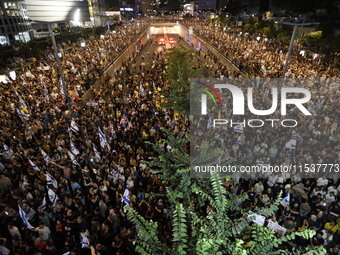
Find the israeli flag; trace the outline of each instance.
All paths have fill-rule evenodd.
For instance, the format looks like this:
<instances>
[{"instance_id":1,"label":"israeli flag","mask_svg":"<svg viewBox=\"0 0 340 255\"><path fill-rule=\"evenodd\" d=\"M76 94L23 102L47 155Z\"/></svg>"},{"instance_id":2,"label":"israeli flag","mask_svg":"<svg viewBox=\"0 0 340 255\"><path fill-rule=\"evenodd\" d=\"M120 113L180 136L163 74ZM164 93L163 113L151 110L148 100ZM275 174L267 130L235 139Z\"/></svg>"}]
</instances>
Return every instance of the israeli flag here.
<instances>
[{"instance_id":1,"label":"israeli flag","mask_svg":"<svg viewBox=\"0 0 340 255\"><path fill-rule=\"evenodd\" d=\"M16 108L16 110L20 118L23 119L28 120L29 119L29 115L24 112L23 109Z\"/></svg>"},{"instance_id":2,"label":"israeli flag","mask_svg":"<svg viewBox=\"0 0 340 255\"><path fill-rule=\"evenodd\" d=\"M78 162L76 160L74 155L69 151L68 154L73 164L76 165L80 166Z\"/></svg>"},{"instance_id":3,"label":"israeli flag","mask_svg":"<svg viewBox=\"0 0 340 255\"><path fill-rule=\"evenodd\" d=\"M34 170L39 171L41 170L38 168L38 167L32 160L28 159L29 163Z\"/></svg>"},{"instance_id":4,"label":"israeli flag","mask_svg":"<svg viewBox=\"0 0 340 255\"><path fill-rule=\"evenodd\" d=\"M72 119L71 121L70 128L73 132L78 132L79 130L79 128L76 122Z\"/></svg>"},{"instance_id":5,"label":"israeli flag","mask_svg":"<svg viewBox=\"0 0 340 255\"><path fill-rule=\"evenodd\" d=\"M128 188L126 186L122 199L122 203L125 205L123 206L128 205L130 204L130 200L129 197L130 197Z\"/></svg>"},{"instance_id":6,"label":"israeli flag","mask_svg":"<svg viewBox=\"0 0 340 255\"><path fill-rule=\"evenodd\" d=\"M292 130L292 139L300 140L304 139L294 130Z\"/></svg>"},{"instance_id":7,"label":"israeli flag","mask_svg":"<svg viewBox=\"0 0 340 255\"><path fill-rule=\"evenodd\" d=\"M71 153L75 156L79 154L80 152L79 151L75 146L72 141L71 139L70 141L70 145Z\"/></svg>"},{"instance_id":8,"label":"israeli flag","mask_svg":"<svg viewBox=\"0 0 340 255\"><path fill-rule=\"evenodd\" d=\"M293 139L291 139L286 143L285 148L290 149L296 149L297 144L297 140L292 138Z\"/></svg>"},{"instance_id":9,"label":"israeli flag","mask_svg":"<svg viewBox=\"0 0 340 255\"><path fill-rule=\"evenodd\" d=\"M286 196L285 196L281 202L281 206L282 205L285 207L290 204L290 192L288 192Z\"/></svg>"},{"instance_id":10,"label":"israeli flag","mask_svg":"<svg viewBox=\"0 0 340 255\"><path fill-rule=\"evenodd\" d=\"M43 156L44 160L48 166L49 161L51 160L49 156L48 156L46 152L43 151L45 150L43 150L40 148L39 148L41 153Z\"/></svg>"},{"instance_id":11,"label":"israeli flag","mask_svg":"<svg viewBox=\"0 0 340 255\"><path fill-rule=\"evenodd\" d=\"M49 199L53 206L55 206L56 203L58 199L58 196L57 195L53 190L46 186L48 194Z\"/></svg>"},{"instance_id":12,"label":"israeli flag","mask_svg":"<svg viewBox=\"0 0 340 255\"><path fill-rule=\"evenodd\" d=\"M98 126L98 132L100 143L100 145L103 151L105 150L105 145L107 146L109 150L111 150L110 146L104 134Z\"/></svg>"},{"instance_id":13,"label":"israeli flag","mask_svg":"<svg viewBox=\"0 0 340 255\"><path fill-rule=\"evenodd\" d=\"M32 229L34 228L28 221L27 215L26 214L22 209L19 204L18 206L19 210L19 214L24 224L27 228Z\"/></svg>"},{"instance_id":14,"label":"israeli flag","mask_svg":"<svg viewBox=\"0 0 340 255\"><path fill-rule=\"evenodd\" d=\"M45 194L43 200L41 207L41 211L42 209L43 211L46 210L47 206Z\"/></svg>"},{"instance_id":15,"label":"israeli flag","mask_svg":"<svg viewBox=\"0 0 340 255\"><path fill-rule=\"evenodd\" d=\"M241 125L236 125L234 128L234 132L243 133L244 132L243 128L244 129L243 125L239 124Z\"/></svg>"},{"instance_id":16,"label":"israeli flag","mask_svg":"<svg viewBox=\"0 0 340 255\"><path fill-rule=\"evenodd\" d=\"M71 255L71 252L67 252L63 254L61 255Z\"/></svg>"},{"instance_id":17,"label":"israeli flag","mask_svg":"<svg viewBox=\"0 0 340 255\"><path fill-rule=\"evenodd\" d=\"M12 153L11 149L10 148L10 147L5 144L3 144L4 149L6 153Z\"/></svg>"},{"instance_id":18,"label":"israeli flag","mask_svg":"<svg viewBox=\"0 0 340 255\"><path fill-rule=\"evenodd\" d=\"M95 155L95 159L99 161L100 160L101 160L100 154L97 149L95 145L93 143L93 150Z\"/></svg>"},{"instance_id":19,"label":"israeli flag","mask_svg":"<svg viewBox=\"0 0 340 255\"><path fill-rule=\"evenodd\" d=\"M54 185L52 186L56 189L58 189L58 183L56 179L50 174L47 172L46 173L46 181L48 185Z\"/></svg>"},{"instance_id":20,"label":"israeli flag","mask_svg":"<svg viewBox=\"0 0 340 255\"><path fill-rule=\"evenodd\" d=\"M90 244L87 236L86 233L81 233L81 242L82 248L89 246Z\"/></svg>"}]
</instances>

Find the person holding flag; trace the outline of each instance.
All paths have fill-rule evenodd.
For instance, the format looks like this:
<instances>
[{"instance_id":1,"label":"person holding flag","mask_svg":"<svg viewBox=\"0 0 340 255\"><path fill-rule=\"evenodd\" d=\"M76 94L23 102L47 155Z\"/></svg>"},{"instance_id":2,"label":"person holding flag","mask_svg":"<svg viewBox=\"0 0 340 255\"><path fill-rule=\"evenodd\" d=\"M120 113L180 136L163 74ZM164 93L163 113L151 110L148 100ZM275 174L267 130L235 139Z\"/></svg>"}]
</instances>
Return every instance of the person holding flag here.
<instances>
[{"instance_id":1,"label":"person holding flag","mask_svg":"<svg viewBox=\"0 0 340 255\"><path fill-rule=\"evenodd\" d=\"M110 152L111 148L110 145L106 137L102 131L101 130L99 126L98 129L98 133L100 142L100 146L101 146L103 152L105 149L105 147L106 145L109 150Z\"/></svg>"}]
</instances>

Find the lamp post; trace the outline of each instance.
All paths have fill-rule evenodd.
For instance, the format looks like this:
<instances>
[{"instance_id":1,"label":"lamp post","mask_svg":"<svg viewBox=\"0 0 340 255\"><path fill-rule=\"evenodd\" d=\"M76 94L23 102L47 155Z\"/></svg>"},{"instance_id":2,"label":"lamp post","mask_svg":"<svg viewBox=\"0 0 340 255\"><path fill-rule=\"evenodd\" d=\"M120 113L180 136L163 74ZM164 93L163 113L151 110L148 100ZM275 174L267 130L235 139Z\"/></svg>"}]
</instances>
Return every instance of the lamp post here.
<instances>
[{"instance_id":1,"label":"lamp post","mask_svg":"<svg viewBox=\"0 0 340 255\"><path fill-rule=\"evenodd\" d=\"M275 22L277 23L285 25L294 26L293 31L289 47L287 54L285 63L283 73L283 79L285 79L285 76L289 65L289 61L291 54L292 49L294 42L296 34L297 27L300 26L318 25L319 24L318 22L304 23L300 23L282 22Z\"/></svg>"},{"instance_id":2,"label":"lamp post","mask_svg":"<svg viewBox=\"0 0 340 255\"><path fill-rule=\"evenodd\" d=\"M48 27L50 34L54 50L54 54L58 67L60 77L62 85L62 87L66 100L66 102L69 102L70 100L67 87L66 88L66 84L63 75L62 67L60 59L58 55L58 51L56 43L54 34L51 23L48 23Z\"/></svg>"}]
</instances>

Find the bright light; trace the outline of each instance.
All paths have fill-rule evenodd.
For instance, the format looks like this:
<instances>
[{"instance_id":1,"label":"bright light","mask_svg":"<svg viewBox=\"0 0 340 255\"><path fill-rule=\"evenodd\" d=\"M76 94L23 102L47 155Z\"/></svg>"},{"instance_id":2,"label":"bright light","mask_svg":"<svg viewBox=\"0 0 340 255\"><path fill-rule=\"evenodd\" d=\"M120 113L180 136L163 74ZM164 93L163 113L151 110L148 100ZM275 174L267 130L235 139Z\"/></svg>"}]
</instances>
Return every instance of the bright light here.
<instances>
[{"instance_id":1,"label":"bright light","mask_svg":"<svg viewBox=\"0 0 340 255\"><path fill-rule=\"evenodd\" d=\"M74 14L74 20L72 20L76 23L78 23L80 20L80 9L77 9Z\"/></svg>"},{"instance_id":2,"label":"bright light","mask_svg":"<svg viewBox=\"0 0 340 255\"><path fill-rule=\"evenodd\" d=\"M83 47L85 47L86 46L85 42L81 42L80 46Z\"/></svg>"},{"instance_id":3,"label":"bright light","mask_svg":"<svg viewBox=\"0 0 340 255\"><path fill-rule=\"evenodd\" d=\"M303 56L304 58L305 54L305 50L301 50L299 54Z\"/></svg>"},{"instance_id":4,"label":"bright light","mask_svg":"<svg viewBox=\"0 0 340 255\"><path fill-rule=\"evenodd\" d=\"M103 39L106 37L103 35L101 35L100 38Z\"/></svg>"},{"instance_id":5,"label":"bright light","mask_svg":"<svg viewBox=\"0 0 340 255\"><path fill-rule=\"evenodd\" d=\"M259 37L256 37L257 42L258 41L262 38L258 36Z\"/></svg>"},{"instance_id":6,"label":"bright light","mask_svg":"<svg viewBox=\"0 0 340 255\"><path fill-rule=\"evenodd\" d=\"M267 42L268 40L268 38L264 38L264 41Z\"/></svg>"},{"instance_id":7,"label":"bright light","mask_svg":"<svg viewBox=\"0 0 340 255\"><path fill-rule=\"evenodd\" d=\"M62 57L62 53L59 52L58 55L59 59L60 58Z\"/></svg>"},{"instance_id":8,"label":"bright light","mask_svg":"<svg viewBox=\"0 0 340 255\"><path fill-rule=\"evenodd\" d=\"M10 73L9 74L12 80L16 80L16 72L14 71L10 71Z\"/></svg>"},{"instance_id":9,"label":"bright light","mask_svg":"<svg viewBox=\"0 0 340 255\"><path fill-rule=\"evenodd\" d=\"M114 30L112 31L110 32L114 34L117 32Z\"/></svg>"}]
</instances>

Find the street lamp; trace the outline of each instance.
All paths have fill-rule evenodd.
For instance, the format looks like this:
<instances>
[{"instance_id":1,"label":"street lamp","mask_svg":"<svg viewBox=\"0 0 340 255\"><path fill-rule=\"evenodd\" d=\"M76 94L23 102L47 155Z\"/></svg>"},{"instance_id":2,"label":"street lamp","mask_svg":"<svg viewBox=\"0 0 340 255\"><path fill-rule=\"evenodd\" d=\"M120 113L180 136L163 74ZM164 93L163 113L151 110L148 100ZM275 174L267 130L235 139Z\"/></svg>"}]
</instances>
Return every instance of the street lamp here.
<instances>
[{"instance_id":1,"label":"street lamp","mask_svg":"<svg viewBox=\"0 0 340 255\"><path fill-rule=\"evenodd\" d=\"M300 26L318 25L321 23L316 22L304 23L300 23L282 22L274 22L277 23L285 25L294 26L294 27L291 39L290 44L287 55L284 67L283 74L283 79L284 79L288 68L290 56L291 56L292 47L295 39L297 27Z\"/></svg>"}]
</instances>

